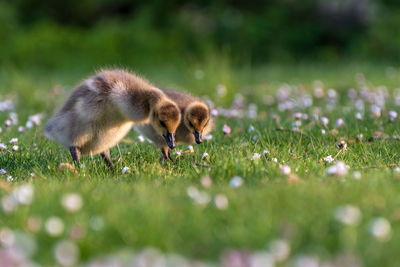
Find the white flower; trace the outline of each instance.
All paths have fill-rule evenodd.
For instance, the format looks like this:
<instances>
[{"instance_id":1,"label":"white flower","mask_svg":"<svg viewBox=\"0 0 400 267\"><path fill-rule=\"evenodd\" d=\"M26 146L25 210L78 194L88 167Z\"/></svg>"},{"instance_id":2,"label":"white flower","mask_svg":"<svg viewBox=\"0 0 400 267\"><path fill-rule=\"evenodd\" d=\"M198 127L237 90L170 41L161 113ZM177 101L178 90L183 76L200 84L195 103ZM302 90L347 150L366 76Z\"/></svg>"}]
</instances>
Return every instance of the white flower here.
<instances>
[{"instance_id":1,"label":"white flower","mask_svg":"<svg viewBox=\"0 0 400 267\"><path fill-rule=\"evenodd\" d=\"M355 115L356 119L358 120L362 120L363 117L361 113L357 112Z\"/></svg>"},{"instance_id":2,"label":"white flower","mask_svg":"<svg viewBox=\"0 0 400 267\"><path fill-rule=\"evenodd\" d=\"M231 130L231 129L228 125L224 125L222 131L223 129L223 133L227 135L230 134Z\"/></svg>"},{"instance_id":3,"label":"white flower","mask_svg":"<svg viewBox=\"0 0 400 267\"><path fill-rule=\"evenodd\" d=\"M270 251L274 258L276 262L281 262L287 259L290 253L291 247L290 249L290 244L284 239L275 239L277 240L273 240L269 245L269 247Z\"/></svg>"},{"instance_id":4,"label":"white flower","mask_svg":"<svg viewBox=\"0 0 400 267\"><path fill-rule=\"evenodd\" d=\"M19 148L19 146L17 145L13 145L12 149L15 151L17 151Z\"/></svg>"},{"instance_id":5,"label":"white flower","mask_svg":"<svg viewBox=\"0 0 400 267\"><path fill-rule=\"evenodd\" d=\"M8 176L7 179L8 182L11 182L15 179L11 176Z\"/></svg>"},{"instance_id":6,"label":"white flower","mask_svg":"<svg viewBox=\"0 0 400 267\"><path fill-rule=\"evenodd\" d=\"M8 127L12 125L12 121L8 119L7 120L6 119L4 123L6 127Z\"/></svg>"},{"instance_id":7,"label":"white flower","mask_svg":"<svg viewBox=\"0 0 400 267\"><path fill-rule=\"evenodd\" d=\"M204 176L203 178L202 176L201 182L202 186L206 188L210 187L212 185L212 181L210 177L208 176Z\"/></svg>"},{"instance_id":8,"label":"white flower","mask_svg":"<svg viewBox=\"0 0 400 267\"><path fill-rule=\"evenodd\" d=\"M255 267L274 267L276 266L275 263L273 256L268 252L264 251L260 251L251 254L251 258L250 259L251 265L248 266ZM244 265L240 265L238 266L242 266ZM228 266L230 265L225 265Z\"/></svg>"},{"instance_id":9,"label":"white flower","mask_svg":"<svg viewBox=\"0 0 400 267\"><path fill-rule=\"evenodd\" d=\"M12 138L9 142L10 144L15 145L18 143L18 138Z\"/></svg>"},{"instance_id":10,"label":"white flower","mask_svg":"<svg viewBox=\"0 0 400 267\"><path fill-rule=\"evenodd\" d=\"M62 198L61 203L65 210L66 210L69 212L75 212L81 209L83 202L82 198L79 194L73 193L68 193L70 194L65 194Z\"/></svg>"},{"instance_id":11,"label":"white flower","mask_svg":"<svg viewBox=\"0 0 400 267\"><path fill-rule=\"evenodd\" d=\"M65 240L57 243L54 248L54 256L58 263L62 266L75 266L78 261L79 255L79 249L75 243L71 241Z\"/></svg>"},{"instance_id":12,"label":"white flower","mask_svg":"<svg viewBox=\"0 0 400 267\"><path fill-rule=\"evenodd\" d=\"M363 100L361 99L357 99L354 103L355 108L360 111L363 112L364 112L365 106L365 104Z\"/></svg>"},{"instance_id":13,"label":"white flower","mask_svg":"<svg viewBox=\"0 0 400 267\"><path fill-rule=\"evenodd\" d=\"M208 193L204 191L199 191L199 193L194 200L196 204L203 205L205 205L209 203L211 198L210 197Z\"/></svg>"},{"instance_id":14,"label":"white flower","mask_svg":"<svg viewBox=\"0 0 400 267\"><path fill-rule=\"evenodd\" d=\"M32 202L34 194L34 190L32 185L28 184L24 184L17 188L13 191L13 194L18 202L21 204L28 205Z\"/></svg>"},{"instance_id":15,"label":"white flower","mask_svg":"<svg viewBox=\"0 0 400 267\"><path fill-rule=\"evenodd\" d=\"M251 124L248 129L248 133L249 133L253 132L255 128L254 128Z\"/></svg>"},{"instance_id":16,"label":"white flower","mask_svg":"<svg viewBox=\"0 0 400 267\"><path fill-rule=\"evenodd\" d=\"M280 169L281 173L285 175L289 175L291 172L291 170L289 166L287 165L282 165Z\"/></svg>"},{"instance_id":17,"label":"white flower","mask_svg":"<svg viewBox=\"0 0 400 267\"><path fill-rule=\"evenodd\" d=\"M9 111L14 110L15 106L14 108L14 103L10 100L3 100L5 101L0 101L0 111Z\"/></svg>"},{"instance_id":18,"label":"white flower","mask_svg":"<svg viewBox=\"0 0 400 267\"><path fill-rule=\"evenodd\" d=\"M217 208L223 210L227 209L228 205L228 200L226 196L222 194L219 194L215 196L214 201L215 204Z\"/></svg>"},{"instance_id":19,"label":"white flower","mask_svg":"<svg viewBox=\"0 0 400 267\"><path fill-rule=\"evenodd\" d=\"M122 169L122 173L124 173L124 174L129 172L130 170L130 168L126 166Z\"/></svg>"},{"instance_id":20,"label":"white flower","mask_svg":"<svg viewBox=\"0 0 400 267\"><path fill-rule=\"evenodd\" d=\"M294 267L317 267L321 266L317 257L308 255L301 255L297 257L296 257L292 265Z\"/></svg>"},{"instance_id":21,"label":"white flower","mask_svg":"<svg viewBox=\"0 0 400 267\"><path fill-rule=\"evenodd\" d=\"M294 119L297 120L301 120L302 118L302 113L300 112L295 112L293 115Z\"/></svg>"},{"instance_id":22,"label":"white flower","mask_svg":"<svg viewBox=\"0 0 400 267\"><path fill-rule=\"evenodd\" d=\"M322 87L318 86L314 88L314 96L317 98L322 98L324 95L324 91Z\"/></svg>"},{"instance_id":23,"label":"white flower","mask_svg":"<svg viewBox=\"0 0 400 267\"><path fill-rule=\"evenodd\" d=\"M5 227L1 227L3 228L0 228L0 243L4 249L6 247L11 247L15 242L15 236L14 232L10 229Z\"/></svg>"},{"instance_id":24,"label":"white flower","mask_svg":"<svg viewBox=\"0 0 400 267\"><path fill-rule=\"evenodd\" d=\"M212 139L212 135L210 134L206 135L202 138L205 140L211 140Z\"/></svg>"},{"instance_id":25,"label":"white flower","mask_svg":"<svg viewBox=\"0 0 400 267\"><path fill-rule=\"evenodd\" d=\"M0 174L4 175L5 174L8 172L4 169L0 169Z\"/></svg>"},{"instance_id":26,"label":"white flower","mask_svg":"<svg viewBox=\"0 0 400 267\"><path fill-rule=\"evenodd\" d=\"M326 156L328 157L324 157L324 161L330 163L334 161L334 160L331 155Z\"/></svg>"},{"instance_id":27,"label":"white flower","mask_svg":"<svg viewBox=\"0 0 400 267\"><path fill-rule=\"evenodd\" d=\"M194 153L194 149L192 145L188 145L187 147L189 151L189 152Z\"/></svg>"},{"instance_id":28,"label":"white flower","mask_svg":"<svg viewBox=\"0 0 400 267\"><path fill-rule=\"evenodd\" d=\"M13 112L12 112L10 113L9 114L10 118L13 125L17 125L18 123L18 117L17 113Z\"/></svg>"},{"instance_id":29,"label":"white flower","mask_svg":"<svg viewBox=\"0 0 400 267\"><path fill-rule=\"evenodd\" d=\"M32 115L28 118L27 127L27 128L31 128L33 127L28 127L28 121L29 123L30 121L29 126L33 126L36 125L36 126L40 125L41 121L43 117L43 114L39 114L41 113Z\"/></svg>"},{"instance_id":30,"label":"white flower","mask_svg":"<svg viewBox=\"0 0 400 267\"><path fill-rule=\"evenodd\" d=\"M199 191L196 187L192 186L191 186L187 188L187 193L190 198L197 204L203 205L207 204L210 200L210 197L208 193L204 191Z\"/></svg>"},{"instance_id":31,"label":"white flower","mask_svg":"<svg viewBox=\"0 0 400 267\"><path fill-rule=\"evenodd\" d=\"M327 126L329 122L329 119L326 117L321 117L321 121L324 126Z\"/></svg>"},{"instance_id":32,"label":"white flower","mask_svg":"<svg viewBox=\"0 0 400 267\"><path fill-rule=\"evenodd\" d=\"M326 130L325 129L321 129L321 132L324 136L326 134Z\"/></svg>"},{"instance_id":33,"label":"white flower","mask_svg":"<svg viewBox=\"0 0 400 267\"><path fill-rule=\"evenodd\" d=\"M182 151L180 150L179 150L175 152L176 156L181 156L182 155Z\"/></svg>"},{"instance_id":34,"label":"white flower","mask_svg":"<svg viewBox=\"0 0 400 267\"><path fill-rule=\"evenodd\" d=\"M4 211L4 212L8 213L12 212L17 208L18 204L17 200L11 195L7 195L9 196L4 196L1 200L1 204Z\"/></svg>"},{"instance_id":35,"label":"white flower","mask_svg":"<svg viewBox=\"0 0 400 267\"><path fill-rule=\"evenodd\" d=\"M270 160L277 163L278 162L277 158L273 158Z\"/></svg>"},{"instance_id":36,"label":"white flower","mask_svg":"<svg viewBox=\"0 0 400 267\"><path fill-rule=\"evenodd\" d=\"M361 213L358 207L351 205L345 205L339 207L335 210L334 215L335 219L342 223L343 224L352 226L356 226L360 223L361 217Z\"/></svg>"},{"instance_id":37,"label":"white flower","mask_svg":"<svg viewBox=\"0 0 400 267\"><path fill-rule=\"evenodd\" d=\"M337 93L335 89L331 88L329 90L328 88L327 96L328 94L328 98L333 99L335 99L337 97Z\"/></svg>"},{"instance_id":38,"label":"white flower","mask_svg":"<svg viewBox=\"0 0 400 267\"><path fill-rule=\"evenodd\" d=\"M371 111L373 115L374 118L379 118L381 115L381 108L375 105L372 105L371 107Z\"/></svg>"},{"instance_id":39,"label":"white flower","mask_svg":"<svg viewBox=\"0 0 400 267\"><path fill-rule=\"evenodd\" d=\"M337 161L335 164L327 168L326 171L328 175L336 175L343 176L347 174L348 172L349 166L347 165L342 161Z\"/></svg>"},{"instance_id":40,"label":"white flower","mask_svg":"<svg viewBox=\"0 0 400 267\"><path fill-rule=\"evenodd\" d=\"M18 128L18 132L23 133L25 130L26 129L22 126L19 126Z\"/></svg>"},{"instance_id":41,"label":"white flower","mask_svg":"<svg viewBox=\"0 0 400 267\"><path fill-rule=\"evenodd\" d=\"M248 110L248 115L247 113L248 118L254 119L257 118L257 106L254 104L250 104Z\"/></svg>"},{"instance_id":42,"label":"white flower","mask_svg":"<svg viewBox=\"0 0 400 267\"><path fill-rule=\"evenodd\" d=\"M25 127L29 129L33 128L34 124L33 122L28 120L29 121L27 121L25 126L27 126Z\"/></svg>"},{"instance_id":43,"label":"white flower","mask_svg":"<svg viewBox=\"0 0 400 267\"><path fill-rule=\"evenodd\" d=\"M197 188L193 186L189 186L187 189L187 193L189 197L193 199L194 198L196 198L199 193L198 189Z\"/></svg>"},{"instance_id":44,"label":"white flower","mask_svg":"<svg viewBox=\"0 0 400 267\"><path fill-rule=\"evenodd\" d=\"M342 126L344 124L344 120L341 118L340 118L336 120L336 127L338 127L338 128Z\"/></svg>"},{"instance_id":45,"label":"white flower","mask_svg":"<svg viewBox=\"0 0 400 267\"><path fill-rule=\"evenodd\" d=\"M355 171L353 174L353 178L357 180L360 180L361 178L361 173L359 171Z\"/></svg>"},{"instance_id":46,"label":"white flower","mask_svg":"<svg viewBox=\"0 0 400 267\"><path fill-rule=\"evenodd\" d=\"M268 150L264 150L263 153L264 157L265 156L269 155L270 152Z\"/></svg>"},{"instance_id":47,"label":"white flower","mask_svg":"<svg viewBox=\"0 0 400 267\"><path fill-rule=\"evenodd\" d=\"M243 183L243 179L239 176L235 176L231 178L229 184L232 188L236 188L240 187Z\"/></svg>"},{"instance_id":48,"label":"white flower","mask_svg":"<svg viewBox=\"0 0 400 267\"><path fill-rule=\"evenodd\" d=\"M260 159L261 155L258 153L254 153L251 159L252 161Z\"/></svg>"},{"instance_id":49,"label":"white flower","mask_svg":"<svg viewBox=\"0 0 400 267\"><path fill-rule=\"evenodd\" d=\"M209 157L209 154L205 152L202 156L201 159L205 159Z\"/></svg>"},{"instance_id":50,"label":"white flower","mask_svg":"<svg viewBox=\"0 0 400 267\"><path fill-rule=\"evenodd\" d=\"M370 233L379 241L387 241L390 237L391 231L391 227L390 222L386 219L382 217L376 217L378 218L374 218L370 223Z\"/></svg>"},{"instance_id":51,"label":"white flower","mask_svg":"<svg viewBox=\"0 0 400 267\"><path fill-rule=\"evenodd\" d=\"M53 216L54 217L50 217L45 223L45 228L47 232L50 236L57 236L61 235L64 230L64 224L62 220L60 218Z\"/></svg>"},{"instance_id":52,"label":"white flower","mask_svg":"<svg viewBox=\"0 0 400 267\"><path fill-rule=\"evenodd\" d=\"M357 96L357 92L354 88L350 88L349 90L348 88L348 97L352 99L355 99Z\"/></svg>"},{"instance_id":53,"label":"white flower","mask_svg":"<svg viewBox=\"0 0 400 267\"><path fill-rule=\"evenodd\" d=\"M141 135L140 134L137 138L138 141L140 142L144 142L145 140L145 138Z\"/></svg>"},{"instance_id":54,"label":"white flower","mask_svg":"<svg viewBox=\"0 0 400 267\"><path fill-rule=\"evenodd\" d=\"M397 115L398 115L396 111L390 110L392 111L389 111L390 122L391 121L395 121L397 117Z\"/></svg>"}]
</instances>

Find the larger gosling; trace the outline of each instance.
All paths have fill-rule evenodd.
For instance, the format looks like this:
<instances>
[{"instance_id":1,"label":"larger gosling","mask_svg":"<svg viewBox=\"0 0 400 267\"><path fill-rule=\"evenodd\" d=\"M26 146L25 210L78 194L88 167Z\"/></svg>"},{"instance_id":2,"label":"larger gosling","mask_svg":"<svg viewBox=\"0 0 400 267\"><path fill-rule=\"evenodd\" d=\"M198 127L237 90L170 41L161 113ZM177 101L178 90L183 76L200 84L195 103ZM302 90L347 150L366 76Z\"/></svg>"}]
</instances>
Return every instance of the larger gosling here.
<instances>
[{"instance_id":1,"label":"larger gosling","mask_svg":"<svg viewBox=\"0 0 400 267\"><path fill-rule=\"evenodd\" d=\"M108 167L112 169L109 149L117 144L132 128L133 124L150 124L155 131L155 135L165 141L169 148L173 149L176 145L174 136L181 119L181 112L177 105L172 101L159 89L143 78L123 70L104 70L87 79L76 87L64 105L45 125L45 133L48 138L57 141L69 150L75 163L79 166L80 154L100 154L104 159Z\"/></svg>"},{"instance_id":2,"label":"larger gosling","mask_svg":"<svg viewBox=\"0 0 400 267\"><path fill-rule=\"evenodd\" d=\"M177 144L185 143L187 144L202 143L202 135L206 135L212 130L214 123L214 118L210 116L210 109L206 103L197 98L182 92L171 90L163 90L164 93L177 104L181 111L181 121L177 129L175 137ZM156 129L150 124L136 125L134 128L148 138L161 150L162 154L160 161L164 160L171 161L170 150L165 141L156 133Z\"/></svg>"}]
</instances>

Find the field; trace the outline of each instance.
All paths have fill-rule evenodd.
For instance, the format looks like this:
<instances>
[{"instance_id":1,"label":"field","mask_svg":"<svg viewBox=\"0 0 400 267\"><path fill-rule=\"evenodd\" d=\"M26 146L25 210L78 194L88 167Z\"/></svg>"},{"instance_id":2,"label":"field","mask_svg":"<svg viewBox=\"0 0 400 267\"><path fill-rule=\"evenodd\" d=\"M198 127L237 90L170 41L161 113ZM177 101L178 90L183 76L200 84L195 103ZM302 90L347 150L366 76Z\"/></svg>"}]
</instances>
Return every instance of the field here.
<instances>
[{"instance_id":1,"label":"field","mask_svg":"<svg viewBox=\"0 0 400 267\"><path fill-rule=\"evenodd\" d=\"M70 156L62 147L44 137L43 126L55 109L61 105L74 85L94 71L86 69L59 69L49 72L33 69L1 68L0 73L0 143L5 144L0 153L0 203L0 266L15 266L12 262L22 262L28 266L215 266L397 266L400 259L400 167L399 117L400 89L400 70L386 65L364 63L275 65L235 68L225 59L211 59L204 63L173 67L145 68L137 70L158 86L184 90L211 100L214 104L217 122L210 139L199 145L193 145L194 153L189 153L186 145L179 146L173 152L174 162L159 164L160 154L152 144L141 140L133 130L111 153L117 171L110 173L99 156L84 157L79 172L59 168L60 163L72 163ZM41 122L35 117L28 119L35 114L43 114ZM130 168L123 174L124 167Z\"/></svg>"}]
</instances>

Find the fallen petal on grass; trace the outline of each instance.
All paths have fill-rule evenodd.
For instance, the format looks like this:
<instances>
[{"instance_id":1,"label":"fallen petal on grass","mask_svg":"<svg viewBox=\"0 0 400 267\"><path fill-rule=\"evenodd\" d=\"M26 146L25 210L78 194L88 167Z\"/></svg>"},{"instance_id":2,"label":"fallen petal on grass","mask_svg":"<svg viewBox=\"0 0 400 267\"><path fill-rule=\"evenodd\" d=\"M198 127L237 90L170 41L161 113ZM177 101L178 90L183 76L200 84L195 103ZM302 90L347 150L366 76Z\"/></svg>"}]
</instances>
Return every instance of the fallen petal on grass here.
<instances>
[{"instance_id":1,"label":"fallen petal on grass","mask_svg":"<svg viewBox=\"0 0 400 267\"><path fill-rule=\"evenodd\" d=\"M303 181L295 174L289 174L287 177L287 182L290 183L298 183Z\"/></svg>"},{"instance_id":2,"label":"fallen petal on grass","mask_svg":"<svg viewBox=\"0 0 400 267\"><path fill-rule=\"evenodd\" d=\"M62 170L66 169L74 173L75 174L77 174L77 172L74 166L69 163L60 163L58 167L59 171L64 171Z\"/></svg>"},{"instance_id":3,"label":"fallen petal on grass","mask_svg":"<svg viewBox=\"0 0 400 267\"><path fill-rule=\"evenodd\" d=\"M121 173L122 172L124 174L130 173L130 168L126 166L122 169Z\"/></svg>"}]
</instances>

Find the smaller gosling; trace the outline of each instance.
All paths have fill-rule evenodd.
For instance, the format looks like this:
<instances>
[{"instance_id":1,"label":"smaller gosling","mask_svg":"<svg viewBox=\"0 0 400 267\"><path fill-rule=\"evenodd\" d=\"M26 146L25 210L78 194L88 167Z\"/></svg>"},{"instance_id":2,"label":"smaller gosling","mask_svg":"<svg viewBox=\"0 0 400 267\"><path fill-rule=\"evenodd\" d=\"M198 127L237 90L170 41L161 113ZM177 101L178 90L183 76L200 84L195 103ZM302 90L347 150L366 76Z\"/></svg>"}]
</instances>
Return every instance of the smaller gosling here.
<instances>
[{"instance_id":1,"label":"smaller gosling","mask_svg":"<svg viewBox=\"0 0 400 267\"><path fill-rule=\"evenodd\" d=\"M169 148L173 149L176 145L174 136L181 119L181 112L177 105L171 100L159 89L146 80L136 75L122 70L104 70L87 79L76 87L62 108L45 125L45 133L48 138L58 142L69 150L74 161L79 168L80 154L100 154L104 159L108 167L112 169L109 149L117 144L132 128L134 124L147 124L151 125L155 135L163 139Z\"/></svg>"},{"instance_id":2,"label":"smaller gosling","mask_svg":"<svg viewBox=\"0 0 400 267\"><path fill-rule=\"evenodd\" d=\"M175 139L178 144L192 144L196 142L198 144L202 143L202 136L208 134L212 129L214 125L214 119L210 114L210 109L207 104L201 100L186 93L172 90L162 89L165 94L176 103L181 111L181 121L178 127L175 135ZM165 141L157 135L156 131L151 124L145 124L143 125L136 125L134 128L149 139L161 150L162 154L159 161L165 160L170 161L171 159L170 150Z\"/></svg>"}]
</instances>

